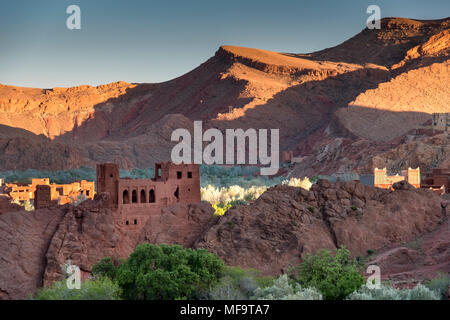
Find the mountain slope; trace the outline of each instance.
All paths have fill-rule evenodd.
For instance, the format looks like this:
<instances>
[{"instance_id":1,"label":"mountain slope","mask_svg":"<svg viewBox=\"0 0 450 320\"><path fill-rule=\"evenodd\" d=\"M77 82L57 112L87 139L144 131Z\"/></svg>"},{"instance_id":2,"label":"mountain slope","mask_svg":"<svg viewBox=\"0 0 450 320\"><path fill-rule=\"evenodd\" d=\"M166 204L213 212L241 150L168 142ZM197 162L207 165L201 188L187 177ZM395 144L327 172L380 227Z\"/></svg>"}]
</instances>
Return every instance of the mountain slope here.
<instances>
[{"instance_id":1,"label":"mountain slope","mask_svg":"<svg viewBox=\"0 0 450 320\"><path fill-rule=\"evenodd\" d=\"M0 123L7 134L0 135L0 148L8 150L7 157L0 154L0 160L19 158L19 162L1 161L0 169L21 169L29 167L45 169L60 169L107 160L117 162L124 168L151 166L153 162L169 159L171 146L170 133L178 127L191 128L193 120L203 120L203 128L214 127L223 130L227 128L280 128L280 150L292 150L298 155L315 157L314 151L338 139L344 139L349 145L368 140L367 154L375 156L380 150L385 151L386 142L400 141L413 130L426 126L432 112L449 112L448 67L449 18L435 21L422 21L400 18L387 18L382 21L382 30L365 30L338 46L309 54L291 54L231 46L221 46L213 57L190 72L178 78L160 84L131 84L122 82L96 87L84 86L65 89L57 88L48 90L0 86ZM319 173L329 173L340 167L350 171L366 166L368 159L356 164L345 162L338 156L318 168ZM46 144L46 160L27 159L30 153L37 153ZM21 150L14 139L20 138L24 141L28 150ZM62 155L52 150L62 147L69 150ZM23 131L13 131L14 127L29 131L25 138Z\"/></svg>"}]
</instances>

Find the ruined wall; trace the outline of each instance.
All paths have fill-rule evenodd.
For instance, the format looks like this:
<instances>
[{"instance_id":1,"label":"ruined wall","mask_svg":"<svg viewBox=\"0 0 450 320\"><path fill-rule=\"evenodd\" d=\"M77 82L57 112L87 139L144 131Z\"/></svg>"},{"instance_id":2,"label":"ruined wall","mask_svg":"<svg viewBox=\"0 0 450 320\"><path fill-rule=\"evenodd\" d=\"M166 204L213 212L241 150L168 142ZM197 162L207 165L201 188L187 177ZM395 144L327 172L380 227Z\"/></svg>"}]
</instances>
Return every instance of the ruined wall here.
<instances>
[{"instance_id":1,"label":"ruined wall","mask_svg":"<svg viewBox=\"0 0 450 320\"><path fill-rule=\"evenodd\" d=\"M50 207L53 204L51 196L51 190L50 186L46 185L38 185L34 194L34 203L35 209L46 208Z\"/></svg>"}]
</instances>

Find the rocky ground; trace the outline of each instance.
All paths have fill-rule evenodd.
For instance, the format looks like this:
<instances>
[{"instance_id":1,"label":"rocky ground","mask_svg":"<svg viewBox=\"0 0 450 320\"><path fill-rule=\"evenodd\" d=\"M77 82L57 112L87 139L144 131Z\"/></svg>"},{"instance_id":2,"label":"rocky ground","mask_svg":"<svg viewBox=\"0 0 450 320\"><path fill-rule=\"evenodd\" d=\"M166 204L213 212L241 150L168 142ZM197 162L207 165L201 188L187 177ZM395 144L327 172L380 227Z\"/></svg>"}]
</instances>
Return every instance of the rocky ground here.
<instances>
[{"instance_id":1,"label":"rocky ground","mask_svg":"<svg viewBox=\"0 0 450 320\"><path fill-rule=\"evenodd\" d=\"M375 264L380 266L382 279L391 281L394 284L401 287L410 286L420 281L428 280L432 277L441 274L450 274L450 220L448 216L434 230L408 242L404 242L400 244L386 248L377 253L370 259L369 264Z\"/></svg>"},{"instance_id":2,"label":"rocky ground","mask_svg":"<svg viewBox=\"0 0 450 320\"><path fill-rule=\"evenodd\" d=\"M11 203L12 199L8 196L10 195L0 193L0 215L4 213L18 211L22 211L23 209L23 207L17 204Z\"/></svg>"},{"instance_id":3,"label":"rocky ground","mask_svg":"<svg viewBox=\"0 0 450 320\"><path fill-rule=\"evenodd\" d=\"M416 189L405 183L396 184L397 191L391 191L370 187L353 181L331 183L326 180L320 180L308 191L294 187L278 186L270 189L250 206L239 206L232 209L224 216L196 243L196 247L201 247L217 253L228 264L259 269L268 274L280 273L288 267L299 263L305 254L312 253L322 248L335 249L344 244L354 256L365 257L369 249L379 251L390 245L414 240L421 235L432 231L446 219L448 212L443 207L443 200L430 190Z\"/></svg>"}]
</instances>

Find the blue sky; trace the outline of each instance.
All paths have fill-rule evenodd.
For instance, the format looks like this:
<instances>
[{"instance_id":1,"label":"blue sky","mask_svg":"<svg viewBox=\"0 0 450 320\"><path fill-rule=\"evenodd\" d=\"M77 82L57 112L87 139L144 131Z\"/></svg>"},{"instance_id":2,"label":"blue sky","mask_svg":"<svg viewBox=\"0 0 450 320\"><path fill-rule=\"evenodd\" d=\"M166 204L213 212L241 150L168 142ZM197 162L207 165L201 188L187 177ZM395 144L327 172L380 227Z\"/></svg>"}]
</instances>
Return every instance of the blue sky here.
<instances>
[{"instance_id":1,"label":"blue sky","mask_svg":"<svg viewBox=\"0 0 450 320\"><path fill-rule=\"evenodd\" d=\"M450 16L450 0L425 1L405 0L366 1L362 0L325 0L321 1L253 0L228 1L206 0L163 1L143 0L15 0L0 2L0 83L21 86L46 88L71 86L83 84L97 85L120 80L130 82L160 82L172 79L193 69L213 55L221 44L234 45L286 52L310 52L337 45L362 30L367 19L366 8L372 4L380 5L382 17L399 16L420 19L436 19ZM73 3L81 7L81 30L68 30L66 26L66 8Z\"/></svg>"}]
</instances>

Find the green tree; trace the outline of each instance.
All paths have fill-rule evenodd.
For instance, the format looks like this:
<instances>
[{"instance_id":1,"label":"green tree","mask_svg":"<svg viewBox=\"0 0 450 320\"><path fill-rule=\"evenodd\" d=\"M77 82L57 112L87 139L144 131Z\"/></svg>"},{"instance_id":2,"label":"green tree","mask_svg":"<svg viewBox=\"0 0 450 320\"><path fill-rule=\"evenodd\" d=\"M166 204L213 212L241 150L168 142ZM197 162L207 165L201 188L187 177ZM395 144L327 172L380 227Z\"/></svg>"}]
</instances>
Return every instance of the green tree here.
<instances>
[{"instance_id":1,"label":"green tree","mask_svg":"<svg viewBox=\"0 0 450 320\"><path fill-rule=\"evenodd\" d=\"M104 259L92 269L95 274L106 275L115 279L122 290L124 299L143 300L167 300L189 298L194 298L199 291L205 291L218 280L224 268L223 263L217 256L202 249L196 250L184 249L179 245L155 245L146 243L138 246L124 263L115 268L110 259Z\"/></svg>"},{"instance_id":2,"label":"green tree","mask_svg":"<svg viewBox=\"0 0 450 320\"><path fill-rule=\"evenodd\" d=\"M104 257L100 262L93 266L91 272L95 279L96 278L107 277L111 279L115 279L116 275L116 268L113 263L112 259L109 257Z\"/></svg>"},{"instance_id":3,"label":"green tree","mask_svg":"<svg viewBox=\"0 0 450 320\"><path fill-rule=\"evenodd\" d=\"M318 289L322 293L324 300L337 300L346 298L351 293L359 289L364 284L364 277L360 274L358 265L356 261L350 258L350 252L344 247L339 248L333 257L330 250L324 249L320 250L314 255L307 255L305 259L298 267L297 273L294 277L298 283L304 287L313 287Z\"/></svg>"}]
</instances>

